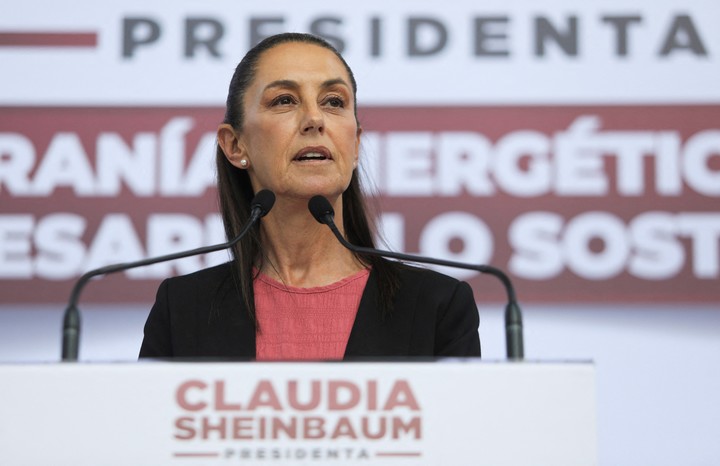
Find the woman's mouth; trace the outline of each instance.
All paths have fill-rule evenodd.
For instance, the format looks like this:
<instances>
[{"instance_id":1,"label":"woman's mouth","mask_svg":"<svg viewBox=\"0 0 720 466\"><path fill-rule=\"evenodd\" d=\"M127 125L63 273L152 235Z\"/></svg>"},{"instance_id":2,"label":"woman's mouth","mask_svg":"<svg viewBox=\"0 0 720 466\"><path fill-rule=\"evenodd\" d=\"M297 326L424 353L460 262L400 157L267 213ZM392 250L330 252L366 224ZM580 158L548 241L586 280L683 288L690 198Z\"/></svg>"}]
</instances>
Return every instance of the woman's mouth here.
<instances>
[{"instance_id":1,"label":"woman's mouth","mask_svg":"<svg viewBox=\"0 0 720 466\"><path fill-rule=\"evenodd\" d=\"M298 152L292 161L307 162L318 161L333 160L329 150L323 147L307 147Z\"/></svg>"}]
</instances>

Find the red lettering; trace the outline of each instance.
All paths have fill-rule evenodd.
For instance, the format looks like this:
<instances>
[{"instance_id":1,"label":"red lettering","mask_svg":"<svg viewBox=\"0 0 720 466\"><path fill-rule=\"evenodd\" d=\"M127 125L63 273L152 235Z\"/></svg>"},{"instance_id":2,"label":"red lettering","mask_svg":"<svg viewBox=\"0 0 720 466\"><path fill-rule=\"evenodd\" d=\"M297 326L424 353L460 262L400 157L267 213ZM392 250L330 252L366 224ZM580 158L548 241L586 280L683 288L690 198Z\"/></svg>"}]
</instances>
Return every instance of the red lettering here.
<instances>
[{"instance_id":1,"label":"red lettering","mask_svg":"<svg viewBox=\"0 0 720 466\"><path fill-rule=\"evenodd\" d=\"M340 437L344 437L352 439L357 439L357 436L348 417L341 417L337 423L331 435L331 439L336 439Z\"/></svg>"},{"instance_id":2,"label":"red lettering","mask_svg":"<svg viewBox=\"0 0 720 466\"><path fill-rule=\"evenodd\" d=\"M393 439L399 439L401 433L410 434L416 439L422 439L421 424L421 417L414 417L409 421L405 423L402 419L395 417L397 418L393 418L393 427L392 425L393 433Z\"/></svg>"},{"instance_id":3,"label":"red lettering","mask_svg":"<svg viewBox=\"0 0 720 466\"><path fill-rule=\"evenodd\" d=\"M259 407L266 406L278 411L282 409L281 405L271 382L266 380L259 382L255 389L247 408L249 410L254 410Z\"/></svg>"},{"instance_id":4,"label":"red lettering","mask_svg":"<svg viewBox=\"0 0 720 466\"><path fill-rule=\"evenodd\" d=\"M400 380L395 382L386 402L382 410L389 411L395 409L395 408L404 406L414 411L419 411L420 409L418 404L408 382L405 380Z\"/></svg>"},{"instance_id":5,"label":"red lettering","mask_svg":"<svg viewBox=\"0 0 720 466\"><path fill-rule=\"evenodd\" d=\"M279 439L281 431L287 438L292 439L297 439L297 418L293 417L286 422L279 418L272 418L272 424L271 431L272 438Z\"/></svg>"},{"instance_id":6,"label":"red lettering","mask_svg":"<svg viewBox=\"0 0 720 466\"><path fill-rule=\"evenodd\" d=\"M377 381L368 381L368 386L367 395L368 399L367 406L368 411L373 411L377 410Z\"/></svg>"},{"instance_id":7,"label":"red lettering","mask_svg":"<svg viewBox=\"0 0 720 466\"><path fill-rule=\"evenodd\" d=\"M265 417L261 417L258 421L259 421L257 438L260 439L265 439L266 437L266 419Z\"/></svg>"},{"instance_id":8,"label":"red lettering","mask_svg":"<svg viewBox=\"0 0 720 466\"><path fill-rule=\"evenodd\" d=\"M233 439L244 439L248 440L253 439L252 432L252 417L234 417L233 420Z\"/></svg>"},{"instance_id":9,"label":"red lettering","mask_svg":"<svg viewBox=\"0 0 720 466\"><path fill-rule=\"evenodd\" d=\"M238 403L227 403L225 399L225 381L215 381L215 409L219 411L226 411L241 410L241 405Z\"/></svg>"},{"instance_id":10,"label":"red lettering","mask_svg":"<svg viewBox=\"0 0 720 466\"><path fill-rule=\"evenodd\" d=\"M180 384L176 393L176 400L178 404L182 409L190 411L199 411L207 407L207 403L203 402L192 403L188 401L187 396L188 389L195 388L202 390L208 387L204 382L197 380L191 380Z\"/></svg>"},{"instance_id":11,"label":"red lettering","mask_svg":"<svg viewBox=\"0 0 720 466\"><path fill-rule=\"evenodd\" d=\"M298 382L293 380L288 382L288 403L291 408L301 411L306 411L315 409L320 405L321 393L320 381L314 380L311 382L310 389L311 387L310 401L306 403L301 403L298 399Z\"/></svg>"},{"instance_id":12,"label":"red lettering","mask_svg":"<svg viewBox=\"0 0 720 466\"><path fill-rule=\"evenodd\" d=\"M184 431L184 434L179 432L174 435L175 438L179 440L189 440L194 438L196 434L193 425L193 417L181 417L176 419L175 426L178 431Z\"/></svg>"},{"instance_id":13,"label":"red lettering","mask_svg":"<svg viewBox=\"0 0 720 466\"><path fill-rule=\"evenodd\" d=\"M362 418L362 429L363 437L375 440L383 438L386 434L386 418L382 417L377 419L377 428L375 432L371 432L370 419L366 416Z\"/></svg>"},{"instance_id":14,"label":"red lettering","mask_svg":"<svg viewBox=\"0 0 720 466\"><path fill-rule=\"evenodd\" d=\"M325 421L322 417L307 417L303 419L303 433L305 439L319 439L324 437L325 435L324 425Z\"/></svg>"},{"instance_id":15,"label":"red lettering","mask_svg":"<svg viewBox=\"0 0 720 466\"><path fill-rule=\"evenodd\" d=\"M346 381L330 381L328 385L328 410L348 410L357 406L360 400L360 390L354 382ZM347 393L347 401L341 401L340 391Z\"/></svg>"},{"instance_id":16,"label":"red lettering","mask_svg":"<svg viewBox=\"0 0 720 466\"><path fill-rule=\"evenodd\" d=\"M215 432L219 435L216 438L225 440L226 436L226 418L222 417L216 420L216 424L213 424L213 420L205 416L202 420L202 427L203 439L208 439L213 432Z\"/></svg>"}]
</instances>

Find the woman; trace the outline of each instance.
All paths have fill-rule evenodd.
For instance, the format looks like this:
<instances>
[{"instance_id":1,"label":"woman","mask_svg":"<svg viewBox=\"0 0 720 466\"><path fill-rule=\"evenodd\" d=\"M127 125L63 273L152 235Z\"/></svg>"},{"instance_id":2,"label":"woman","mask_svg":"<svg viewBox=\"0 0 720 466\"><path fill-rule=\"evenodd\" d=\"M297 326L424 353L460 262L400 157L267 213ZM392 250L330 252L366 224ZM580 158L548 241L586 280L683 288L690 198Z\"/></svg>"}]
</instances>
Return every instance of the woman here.
<instances>
[{"instance_id":1,"label":"woman","mask_svg":"<svg viewBox=\"0 0 720 466\"><path fill-rule=\"evenodd\" d=\"M266 188L276 194L275 206L234 249L232 262L185 276L165 280L161 285L146 325L140 357L192 357L318 360L384 356L479 356L478 313L469 285L438 273L372 257L359 257L343 247L328 228L314 220L307 208L309 198L320 193L333 204L337 226L351 243L374 248L372 232L367 219L357 171L361 129L357 120L356 85L351 69L337 51L324 40L307 34L287 33L268 38L250 50L237 67L230 85L224 122L218 128L217 170L220 201L227 237L234 238L249 217L250 202L256 192Z\"/></svg>"}]
</instances>

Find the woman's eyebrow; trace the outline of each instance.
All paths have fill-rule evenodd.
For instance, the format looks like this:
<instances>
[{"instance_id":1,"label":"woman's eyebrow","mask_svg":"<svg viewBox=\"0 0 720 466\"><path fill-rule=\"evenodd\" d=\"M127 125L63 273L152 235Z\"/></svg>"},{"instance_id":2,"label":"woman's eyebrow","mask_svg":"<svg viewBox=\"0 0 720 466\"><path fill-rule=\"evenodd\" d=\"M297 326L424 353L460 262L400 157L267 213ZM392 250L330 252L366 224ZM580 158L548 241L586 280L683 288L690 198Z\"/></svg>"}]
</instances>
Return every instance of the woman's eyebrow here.
<instances>
[{"instance_id":1,"label":"woman's eyebrow","mask_svg":"<svg viewBox=\"0 0 720 466\"><path fill-rule=\"evenodd\" d=\"M330 79L323 82L321 86L323 88L333 87L334 86L339 84L349 88L351 87L348 84L344 79L340 78L333 78L335 79Z\"/></svg>"},{"instance_id":2,"label":"woman's eyebrow","mask_svg":"<svg viewBox=\"0 0 720 466\"><path fill-rule=\"evenodd\" d=\"M295 81L291 80L277 80L268 84L265 88L265 90L276 88L286 88L295 89L299 88L299 84Z\"/></svg>"},{"instance_id":3,"label":"woman's eyebrow","mask_svg":"<svg viewBox=\"0 0 720 466\"><path fill-rule=\"evenodd\" d=\"M277 80L270 83L265 87L265 90L276 88L280 88L297 89L300 87L299 83L293 80L288 80L285 79L281 80ZM344 79L340 78L332 78L334 79L329 79L323 82L320 87L323 88L327 88L332 87L338 85L342 85L349 88L351 87L348 84Z\"/></svg>"}]
</instances>

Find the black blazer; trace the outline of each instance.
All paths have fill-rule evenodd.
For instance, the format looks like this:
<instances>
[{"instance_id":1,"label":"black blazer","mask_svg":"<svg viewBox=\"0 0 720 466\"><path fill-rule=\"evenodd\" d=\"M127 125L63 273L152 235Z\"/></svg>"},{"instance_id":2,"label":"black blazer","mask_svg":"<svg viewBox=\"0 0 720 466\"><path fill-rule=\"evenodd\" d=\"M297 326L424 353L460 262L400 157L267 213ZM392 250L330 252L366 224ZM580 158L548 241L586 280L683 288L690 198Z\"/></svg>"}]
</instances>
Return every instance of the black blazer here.
<instances>
[{"instance_id":1,"label":"black blazer","mask_svg":"<svg viewBox=\"0 0 720 466\"><path fill-rule=\"evenodd\" d=\"M470 286L453 278L428 270L402 265L400 269L400 284L391 313L383 319L376 305L378 297L377 276L372 269L362 296L343 359L370 357L439 356L481 356L478 330L479 316ZM146 322L140 357L161 358L186 358L241 359L254 358L256 354L255 327L241 299L231 274L232 262L190 274L164 280L158 290L155 303Z\"/></svg>"}]
</instances>

